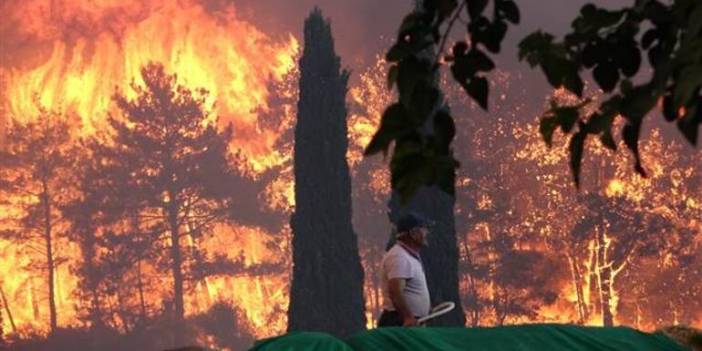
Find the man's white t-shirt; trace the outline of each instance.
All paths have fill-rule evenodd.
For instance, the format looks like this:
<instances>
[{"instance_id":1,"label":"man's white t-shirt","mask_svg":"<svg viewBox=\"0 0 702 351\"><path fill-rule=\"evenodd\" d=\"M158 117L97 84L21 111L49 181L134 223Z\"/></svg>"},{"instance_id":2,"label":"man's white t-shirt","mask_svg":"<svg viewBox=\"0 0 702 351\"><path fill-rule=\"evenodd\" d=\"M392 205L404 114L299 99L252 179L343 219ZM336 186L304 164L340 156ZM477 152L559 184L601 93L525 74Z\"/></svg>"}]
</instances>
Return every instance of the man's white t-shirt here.
<instances>
[{"instance_id":1,"label":"man's white t-shirt","mask_svg":"<svg viewBox=\"0 0 702 351\"><path fill-rule=\"evenodd\" d=\"M416 317L421 317L427 315L430 311L430 298L423 267L419 259L411 254L398 243L393 246L390 250L386 252L382 260L380 272L383 298L383 309L391 311L397 310L393 305L389 295L388 283L390 279L397 278L406 279L405 287L403 291L403 295L410 310Z\"/></svg>"}]
</instances>

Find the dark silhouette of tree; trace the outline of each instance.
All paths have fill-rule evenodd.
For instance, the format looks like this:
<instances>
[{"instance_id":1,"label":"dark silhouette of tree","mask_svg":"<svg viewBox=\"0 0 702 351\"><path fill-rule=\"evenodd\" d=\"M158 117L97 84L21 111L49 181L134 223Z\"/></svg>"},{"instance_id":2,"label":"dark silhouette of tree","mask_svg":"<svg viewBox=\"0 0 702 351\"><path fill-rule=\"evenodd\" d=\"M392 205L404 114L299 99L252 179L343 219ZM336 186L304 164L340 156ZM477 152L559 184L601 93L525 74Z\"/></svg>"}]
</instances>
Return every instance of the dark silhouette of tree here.
<instances>
[{"instance_id":1,"label":"dark silhouette of tree","mask_svg":"<svg viewBox=\"0 0 702 351\"><path fill-rule=\"evenodd\" d=\"M77 293L83 302L81 306L85 313L83 317L94 328L99 327L104 324L101 306L101 294L99 290L100 283L104 278L98 266L98 251L100 247L98 231L100 224L99 215L100 211L99 194L107 188L103 182L105 178L97 169L99 159L96 155L86 152L78 163L76 169L80 170L77 174L76 184L80 191L80 195L63 207L62 212L70 223L69 237L79 245L82 259L81 264L74 270L79 278L79 288ZM96 149L95 145L88 144L84 149Z\"/></svg>"},{"instance_id":2,"label":"dark silhouette of tree","mask_svg":"<svg viewBox=\"0 0 702 351\"><path fill-rule=\"evenodd\" d=\"M42 110L36 119L26 123L15 121L7 132L7 139L0 153L0 178L4 180L0 193L4 197L13 198L14 206L20 211L15 215L11 215L14 223L10 228L1 233L4 237L22 245L27 248L43 252L43 259L39 262L32 262L33 267L46 274L46 284L48 291L48 303L50 332L54 333L57 328L57 315L55 289L55 273L57 268L63 261L56 248L58 238L65 237L66 223L60 212L60 207L68 201L71 196L74 156L74 151L71 143L70 126L65 118L55 113Z\"/></svg>"},{"instance_id":3,"label":"dark silhouette of tree","mask_svg":"<svg viewBox=\"0 0 702 351\"><path fill-rule=\"evenodd\" d=\"M176 76L167 74L161 65L152 63L141 69L144 85L131 84L137 97L130 99L120 92L113 97L121 113L109 118L111 139L101 145L97 155L106 190L102 190L97 199L105 221L128 229L111 233L128 238L104 237L112 244L119 242L130 254L126 261L114 255L115 263L138 265L146 250L156 250L159 267L170 272L173 286L172 297L173 314L176 320L183 320L185 310L184 303L185 284L193 278L190 274L193 261L192 252L201 252L202 248L197 247L198 239L209 232L213 225L229 213L232 194L228 182L233 176L228 145L232 132L231 126L219 131L216 119L210 116L205 108L207 92L203 90L192 91L178 84ZM194 240L195 246L185 250L183 246L186 235ZM144 244L148 247L141 251L132 249Z\"/></svg>"},{"instance_id":4,"label":"dark silhouette of tree","mask_svg":"<svg viewBox=\"0 0 702 351\"><path fill-rule=\"evenodd\" d=\"M583 99L576 105L561 105L554 103L541 120L540 130L546 143L550 145L554 130L559 127L565 133L573 133L570 142L571 167L576 185L580 184L580 166L586 140L593 135L613 151L617 148L611 131L615 120L624 119L622 138L637 160L635 168L640 174L646 175L639 156L638 142L644 118L655 108L659 100L663 101L663 115L669 121L675 121L680 131L691 144L696 144L699 126L702 122L702 77L702 25L702 2L691 0L677 0L666 5L658 0L637 0L631 7L610 11L588 4L582 7L580 15L572 22L573 31L567 34L562 41L556 41L553 35L539 31L529 35L519 45L519 58L528 62L532 67L539 66L552 86L565 88ZM455 133L453 119L448 111L432 108L440 101L438 89L430 84L444 61L448 62L453 77L480 106L487 110L489 86L484 73L494 70L495 64L485 51L498 54L509 24L519 24L521 14L514 0L421 0L417 8L403 19L396 41L387 52L386 59L392 64L388 72L390 86L397 86L400 100L387 108L376 133L366 149L366 156L387 151L394 145L391 163L392 185L405 201L424 184L435 184L448 193L454 193L455 171L458 165L450 146ZM591 69L594 79L600 88L611 95L592 112L584 112L591 100L583 97L584 84L580 72ZM469 18L466 34L469 40L456 41L449 55L444 55L444 47L457 20L464 14ZM649 80L635 84L632 78L639 73L645 52L653 72ZM428 120L437 124L428 136L422 137L420 131ZM428 47L438 48L431 57L424 55ZM488 8L492 8L492 17L485 13ZM648 28L641 36L641 28Z\"/></svg>"},{"instance_id":5,"label":"dark silhouette of tree","mask_svg":"<svg viewBox=\"0 0 702 351\"><path fill-rule=\"evenodd\" d=\"M357 238L351 224L351 182L346 158L347 144L347 114L345 99L347 90L348 72L340 70L340 60L334 51L334 44L329 23L323 18L320 10L315 8L305 22L304 29L305 46L300 62L300 95L295 133L294 160L295 188L295 209L291 219L293 235L293 273L288 314L288 329L325 331L338 336L346 336L364 329L365 325L363 294L363 270L359 258Z\"/></svg>"}]
</instances>

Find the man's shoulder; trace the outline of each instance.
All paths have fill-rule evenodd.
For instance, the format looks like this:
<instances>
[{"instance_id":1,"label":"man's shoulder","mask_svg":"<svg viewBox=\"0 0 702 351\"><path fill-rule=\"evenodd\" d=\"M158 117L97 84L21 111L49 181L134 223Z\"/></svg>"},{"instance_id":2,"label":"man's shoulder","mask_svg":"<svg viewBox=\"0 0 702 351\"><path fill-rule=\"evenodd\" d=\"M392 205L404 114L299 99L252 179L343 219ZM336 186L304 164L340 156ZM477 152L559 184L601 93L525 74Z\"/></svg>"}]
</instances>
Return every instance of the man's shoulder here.
<instances>
[{"instance_id":1,"label":"man's shoulder","mask_svg":"<svg viewBox=\"0 0 702 351\"><path fill-rule=\"evenodd\" d=\"M384 255L384 260L391 259L395 260L400 259L405 260L411 260L412 256L403 248L398 244L394 244Z\"/></svg>"}]
</instances>

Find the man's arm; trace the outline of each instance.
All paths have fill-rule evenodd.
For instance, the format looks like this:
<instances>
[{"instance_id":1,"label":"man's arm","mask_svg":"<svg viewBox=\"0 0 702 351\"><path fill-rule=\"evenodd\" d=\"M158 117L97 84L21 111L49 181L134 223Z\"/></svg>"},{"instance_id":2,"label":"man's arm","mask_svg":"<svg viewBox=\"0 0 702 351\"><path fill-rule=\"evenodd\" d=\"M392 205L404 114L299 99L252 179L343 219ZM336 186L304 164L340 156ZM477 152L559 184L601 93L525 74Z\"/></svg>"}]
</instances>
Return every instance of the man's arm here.
<instances>
[{"instance_id":1,"label":"man's arm","mask_svg":"<svg viewBox=\"0 0 702 351\"><path fill-rule=\"evenodd\" d=\"M400 314L403 320L403 326L414 326L418 325L417 321L412 313L409 308L402 292L403 292L406 283L406 279L400 278L390 278L388 284L388 288L389 295L393 305Z\"/></svg>"}]
</instances>

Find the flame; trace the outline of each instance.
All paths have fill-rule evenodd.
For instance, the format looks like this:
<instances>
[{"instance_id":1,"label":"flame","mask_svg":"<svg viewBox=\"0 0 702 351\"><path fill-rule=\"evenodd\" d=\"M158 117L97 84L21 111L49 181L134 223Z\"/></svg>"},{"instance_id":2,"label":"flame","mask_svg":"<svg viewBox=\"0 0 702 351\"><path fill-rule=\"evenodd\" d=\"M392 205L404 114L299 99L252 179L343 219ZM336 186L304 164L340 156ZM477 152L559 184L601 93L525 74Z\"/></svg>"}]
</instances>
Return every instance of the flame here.
<instances>
[{"instance_id":1,"label":"flame","mask_svg":"<svg viewBox=\"0 0 702 351\"><path fill-rule=\"evenodd\" d=\"M613 197L618 196L624 193L625 191L625 185L621 180L615 179L611 180L607 187L605 191L605 194L609 197Z\"/></svg>"},{"instance_id":2,"label":"flame","mask_svg":"<svg viewBox=\"0 0 702 351\"><path fill-rule=\"evenodd\" d=\"M84 133L91 133L104 126L105 118L111 107L111 97L116 89L130 93L129 82L141 83L139 69L151 61L162 62L168 72L177 72L180 83L192 88L204 88L211 94L207 105L223 124L233 122L235 130L234 148L243 152L248 170L255 174L283 163L285 158L273 147L281 130L273 128L262 129L258 113L268 111L269 84L280 80L296 66L294 60L299 44L291 35L282 40L274 40L239 18L235 8L230 6L211 12L195 0L179 1L85 1L54 1L49 4L40 0L23 2L16 6L4 5L11 18L22 25L14 35L27 37L34 41L36 54L44 59L32 65L18 64L3 68L0 73L5 74L9 114L23 121L37 115L39 105L56 111L77 113L82 119ZM9 37L10 33L3 33L3 38Z\"/></svg>"},{"instance_id":3,"label":"flame","mask_svg":"<svg viewBox=\"0 0 702 351\"><path fill-rule=\"evenodd\" d=\"M278 146L285 131L289 130L294 120L294 110L290 104L271 103L277 96L296 100L296 60L299 44L292 35L270 37L242 19L233 5L215 1L195 0L170 1L64 0L54 1L30 0L21 2L1 2L0 9L6 19L0 25L2 40L0 72L0 109L15 121L28 121L37 116L40 108L80 117L80 136L91 135L105 126L107 116L115 110L111 98L116 91L122 91L130 98L135 96L129 84L143 84L138 70L149 62L161 62L167 71L177 73L177 82L191 89L205 88L210 94L205 106L223 125L232 123L234 128L233 150L241 155L240 172L255 179L265 171L291 163L290 150ZM287 304L287 280L285 272L279 274L208 278L196 285L195 292L186 297L186 315L205 311L215 301L226 300L243 309L253 332L258 337L279 333L285 329L285 319L278 310ZM45 323L36 322L48 320L44 284L36 273L28 267L30 260L42 257L0 239L0 285L7 297L18 332L47 332ZM75 288L78 280L71 270L79 261L79 249L67 243L59 249L69 255L67 263L60 266L56 275L59 327L77 325ZM245 253L246 267L267 261L275 255L261 243L261 238L282 234L244 226L216 228L214 239L233 238L221 249L241 248ZM270 208L288 213L293 205L291 172L284 172L270 184L264 200ZM163 288L154 287L146 298L160 302ZM12 217L10 211L1 211L0 220ZM144 265L145 274L156 274L150 266ZM9 321L5 317L3 330L10 331ZM278 202L269 201L277 196Z\"/></svg>"}]
</instances>

